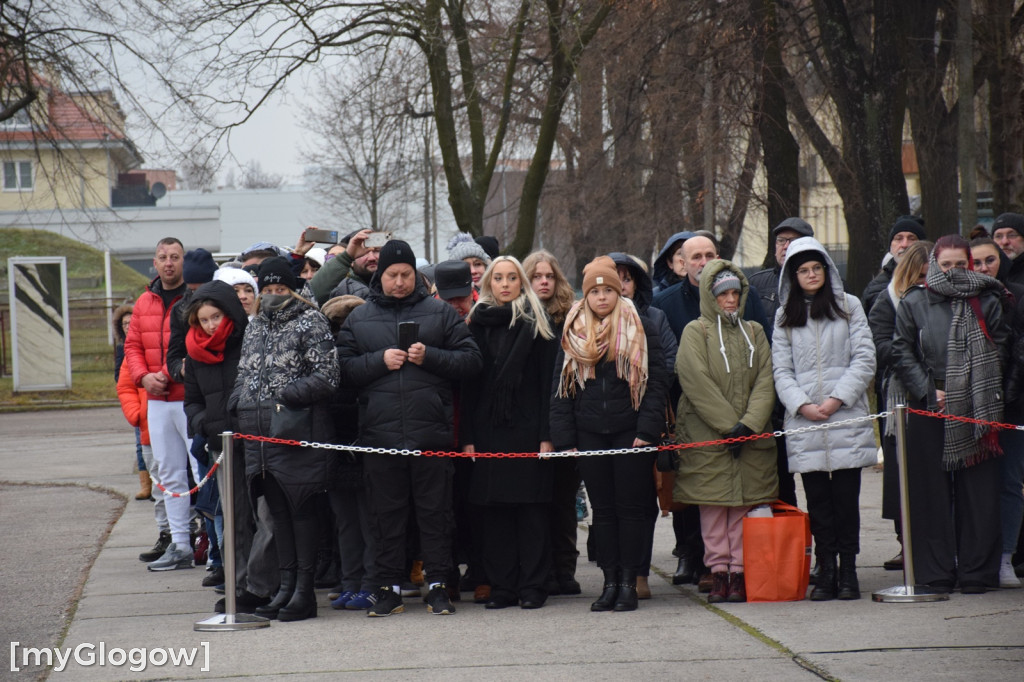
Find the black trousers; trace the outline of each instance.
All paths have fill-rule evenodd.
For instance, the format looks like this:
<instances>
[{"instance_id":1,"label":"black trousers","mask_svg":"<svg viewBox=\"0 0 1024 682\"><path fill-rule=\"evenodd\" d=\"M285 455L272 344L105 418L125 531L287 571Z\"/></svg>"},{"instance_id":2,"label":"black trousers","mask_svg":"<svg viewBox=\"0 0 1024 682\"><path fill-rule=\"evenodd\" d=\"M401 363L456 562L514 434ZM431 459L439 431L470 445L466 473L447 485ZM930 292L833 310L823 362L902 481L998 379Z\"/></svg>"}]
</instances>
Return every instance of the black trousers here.
<instances>
[{"instance_id":1,"label":"black trousers","mask_svg":"<svg viewBox=\"0 0 1024 682\"><path fill-rule=\"evenodd\" d=\"M598 455L578 457L579 465L593 508L593 523L590 529L595 538L598 565L603 568L620 568L639 572L647 561L653 527L650 521L653 506L656 514L657 502L653 473L655 453L631 453L614 455ZM579 450L631 447L636 433L598 434L579 432L577 442Z\"/></svg>"},{"instance_id":2,"label":"black trousers","mask_svg":"<svg viewBox=\"0 0 1024 682\"><path fill-rule=\"evenodd\" d=\"M245 470L245 448L236 447L233 452L232 471L233 507L235 534L234 541L236 590L240 595L244 589L260 597L273 596L279 583L278 561L272 522L266 500L261 505L258 498L250 487Z\"/></svg>"},{"instance_id":3,"label":"black trousers","mask_svg":"<svg viewBox=\"0 0 1024 682\"><path fill-rule=\"evenodd\" d=\"M548 503L530 504L482 505L478 507L483 513L485 531L483 545L483 560L486 573L490 581L493 596L525 598L527 592L543 592L549 566L548 551Z\"/></svg>"},{"instance_id":4,"label":"black trousers","mask_svg":"<svg viewBox=\"0 0 1024 682\"><path fill-rule=\"evenodd\" d=\"M861 485L861 468L836 470L831 472L805 472L801 476L806 496L811 529L815 544L817 556L859 553L860 514L859 507L859 497Z\"/></svg>"},{"instance_id":5,"label":"black trousers","mask_svg":"<svg viewBox=\"0 0 1024 682\"><path fill-rule=\"evenodd\" d=\"M453 458L454 478L454 501L453 510L455 527L453 549L453 565L466 564L466 577L471 584L489 584L483 561L483 545L485 533L484 524L484 515L479 506L471 503L470 497L474 463L470 458Z\"/></svg>"},{"instance_id":6,"label":"black trousers","mask_svg":"<svg viewBox=\"0 0 1024 682\"><path fill-rule=\"evenodd\" d=\"M283 570L295 570L311 573L315 570L317 552L320 536L319 518L316 495L309 497L297 508L292 506L287 495L271 473L262 480L263 491L273 522L279 568Z\"/></svg>"},{"instance_id":7,"label":"black trousers","mask_svg":"<svg viewBox=\"0 0 1024 682\"><path fill-rule=\"evenodd\" d=\"M364 457L364 470L372 534L377 547L375 565L380 585L395 585L407 581L409 574L406 553L410 506L411 500L419 530L421 550L425 570L431 581L445 581L452 572L452 540L454 525L452 508L453 492L453 464L448 458L399 456L366 453Z\"/></svg>"},{"instance_id":8,"label":"black trousers","mask_svg":"<svg viewBox=\"0 0 1024 682\"><path fill-rule=\"evenodd\" d=\"M696 561L703 563L704 547L700 523L699 505L690 505L679 511L672 511L672 518L673 529L676 543L676 554L680 557L690 557Z\"/></svg>"},{"instance_id":9,"label":"black trousers","mask_svg":"<svg viewBox=\"0 0 1024 682\"><path fill-rule=\"evenodd\" d=\"M912 414L908 418L908 441L914 445L907 450L909 514L915 576L916 582L926 584L937 580L981 583L996 587L1001 557L1000 507L999 502L1002 482L1000 460L993 458L970 467L952 472L945 471L942 462L942 451L944 439L944 420ZM923 409L925 405L911 402L912 407Z\"/></svg>"},{"instance_id":10,"label":"black trousers","mask_svg":"<svg viewBox=\"0 0 1024 682\"><path fill-rule=\"evenodd\" d=\"M580 475L575 457L561 457L552 459L553 475L552 499L548 508L548 518L551 553L551 572L553 576L574 577L579 553L577 546L576 494L580 484Z\"/></svg>"}]
</instances>

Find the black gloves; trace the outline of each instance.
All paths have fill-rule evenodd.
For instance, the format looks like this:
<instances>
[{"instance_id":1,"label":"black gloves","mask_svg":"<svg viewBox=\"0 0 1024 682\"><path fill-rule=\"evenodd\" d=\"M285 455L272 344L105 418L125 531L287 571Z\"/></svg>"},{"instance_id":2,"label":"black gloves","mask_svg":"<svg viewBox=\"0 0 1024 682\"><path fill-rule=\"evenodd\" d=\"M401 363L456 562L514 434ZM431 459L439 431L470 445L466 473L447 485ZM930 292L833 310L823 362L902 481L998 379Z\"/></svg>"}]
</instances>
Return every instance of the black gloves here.
<instances>
[{"instance_id":1,"label":"black gloves","mask_svg":"<svg viewBox=\"0 0 1024 682\"><path fill-rule=\"evenodd\" d=\"M754 432L741 422L739 422L724 436L727 438L737 438L755 435ZM739 457L745 441L728 443L727 446L733 457Z\"/></svg>"}]
</instances>

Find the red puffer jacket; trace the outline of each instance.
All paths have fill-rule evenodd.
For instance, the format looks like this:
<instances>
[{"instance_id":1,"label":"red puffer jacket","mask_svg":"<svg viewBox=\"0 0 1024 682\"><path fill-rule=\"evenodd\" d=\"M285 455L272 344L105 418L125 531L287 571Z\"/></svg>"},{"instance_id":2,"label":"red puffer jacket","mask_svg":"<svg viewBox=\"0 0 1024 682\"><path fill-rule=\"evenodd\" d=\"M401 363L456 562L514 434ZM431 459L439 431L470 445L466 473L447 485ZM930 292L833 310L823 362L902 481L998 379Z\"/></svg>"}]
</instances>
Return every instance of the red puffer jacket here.
<instances>
[{"instance_id":1,"label":"red puffer jacket","mask_svg":"<svg viewBox=\"0 0 1024 682\"><path fill-rule=\"evenodd\" d=\"M176 297L166 309L158 292L163 288L159 276L149 286L148 290L142 294L136 302L131 323L125 344L125 356L123 369L127 369L136 385L141 386L142 379L146 374L163 372L164 376L171 377L166 365L166 355L170 334L170 314L174 303L180 300L181 296ZM160 396L149 395L149 400L176 401L184 401L184 384L168 381L168 395Z\"/></svg>"}]
</instances>

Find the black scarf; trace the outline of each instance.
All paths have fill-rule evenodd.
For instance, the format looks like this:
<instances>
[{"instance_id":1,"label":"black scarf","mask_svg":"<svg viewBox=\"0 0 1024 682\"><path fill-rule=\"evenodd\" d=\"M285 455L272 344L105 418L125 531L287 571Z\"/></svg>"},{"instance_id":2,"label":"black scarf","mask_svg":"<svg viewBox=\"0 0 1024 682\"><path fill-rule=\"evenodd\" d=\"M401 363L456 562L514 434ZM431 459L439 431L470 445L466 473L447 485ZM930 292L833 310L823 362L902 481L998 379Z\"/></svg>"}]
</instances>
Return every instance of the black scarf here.
<instances>
[{"instance_id":1,"label":"black scarf","mask_svg":"<svg viewBox=\"0 0 1024 682\"><path fill-rule=\"evenodd\" d=\"M487 388L491 399L491 423L502 426L508 426L514 424L513 409L518 400L522 379L526 371L535 339L535 328L528 320L520 319L509 329L512 318L512 305L492 306L479 304L472 312L472 322L484 328L483 333L487 341L482 350L493 356L495 368L491 383Z\"/></svg>"}]
</instances>

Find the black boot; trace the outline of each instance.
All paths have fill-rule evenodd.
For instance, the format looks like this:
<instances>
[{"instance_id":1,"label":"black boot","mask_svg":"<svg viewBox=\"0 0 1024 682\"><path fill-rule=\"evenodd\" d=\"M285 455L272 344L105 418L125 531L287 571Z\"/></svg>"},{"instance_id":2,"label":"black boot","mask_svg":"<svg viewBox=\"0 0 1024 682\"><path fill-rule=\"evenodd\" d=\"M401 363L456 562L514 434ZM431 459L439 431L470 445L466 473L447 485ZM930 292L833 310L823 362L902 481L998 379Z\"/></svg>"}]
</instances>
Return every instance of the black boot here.
<instances>
[{"instance_id":1,"label":"black boot","mask_svg":"<svg viewBox=\"0 0 1024 682\"><path fill-rule=\"evenodd\" d=\"M603 568L604 582L603 591L601 595L596 601L591 604L591 611L598 612L609 611L614 608L619 590L620 574L618 567L612 568Z\"/></svg>"},{"instance_id":2,"label":"black boot","mask_svg":"<svg viewBox=\"0 0 1024 682\"><path fill-rule=\"evenodd\" d=\"M815 556L815 560L812 568L809 574L809 585L816 585L818 579L820 575L820 565L817 558Z\"/></svg>"},{"instance_id":3,"label":"black boot","mask_svg":"<svg viewBox=\"0 0 1024 682\"><path fill-rule=\"evenodd\" d=\"M312 571L298 571L296 579L295 589L290 601L278 612L278 620L284 622L301 620L316 617L317 613L317 607L314 589L314 576Z\"/></svg>"},{"instance_id":4,"label":"black boot","mask_svg":"<svg viewBox=\"0 0 1024 682\"><path fill-rule=\"evenodd\" d=\"M695 561L692 556L684 552L679 558L676 570L672 579L672 585L678 585L689 584L700 578L696 574L699 567L699 562Z\"/></svg>"},{"instance_id":5,"label":"black boot","mask_svg":"<svg viewBox=\"0 0 1024 682\"><path fill-rule=\"evenodd\" d=\"M618 594L614 604L613 610L617 612L637 610L638 605L638 595L636 587L637 570L622 569L621 573Z\"/></svg>"},{"instance_id":6,"label":"black boot","mask_svg":"<svg viewBox=\"0 0 1024 682\"><path fill-rule=\"evenodd\" d=\"M840 559L838 575L838 584L837 597L841 600L852 600L859 599L861 596L856 570L856 554L841 554Z\"/></svg>"},{"instance_id":7,"label":"black boot","mask_svg":"<svg viewBox=\"0 0 1024 682\"><path fill-rule=\"evenodd\" d=\"M273 619L278 618L280 610L292 599L296 586L297 574L295 569L280 569L280 583L278 591L270 602L263 606L259 606L255 608L255 614L266 618Z\"/></svg>"},{"instance_id":8,"label":"black boot","mask_svg":"<svg viewBox=\"0 0 1024 682\"><path fill-rule=\"evenodd\" d=\"M820 568L820 573L810 597L811 601L825 601L835 599L837 591L837 566L836 557L833 553L828 555L819 555L818 560Z\"/></svg>"}]
</instances>

